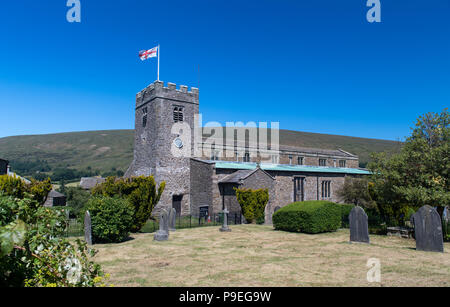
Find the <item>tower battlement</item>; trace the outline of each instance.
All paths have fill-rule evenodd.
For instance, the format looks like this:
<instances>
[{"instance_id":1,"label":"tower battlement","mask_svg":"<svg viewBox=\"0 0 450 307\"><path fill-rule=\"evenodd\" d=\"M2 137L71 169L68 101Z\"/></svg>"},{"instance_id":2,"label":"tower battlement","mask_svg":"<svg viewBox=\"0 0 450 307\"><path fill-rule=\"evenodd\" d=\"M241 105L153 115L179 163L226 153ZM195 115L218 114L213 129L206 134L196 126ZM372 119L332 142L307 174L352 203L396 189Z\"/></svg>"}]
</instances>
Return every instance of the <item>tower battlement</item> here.
<instances>
[{"instance_id":1,"label":"tower battlement","mask_svg":"<svg viewBox=\"0 0 450 307\"><path fill-rule=\"evenodd\" d=\"M162 81L155 81L144 89L136 94L136 106L146 103L149 98L153 97L180 99L184 101L188 100L189 102L198 104L199 94L199 89L195 87L191 87L189 91L188 86L184 85L179 85L177 89L177 84L169 82L165 83Z\"/></svg>"}]
</instances>

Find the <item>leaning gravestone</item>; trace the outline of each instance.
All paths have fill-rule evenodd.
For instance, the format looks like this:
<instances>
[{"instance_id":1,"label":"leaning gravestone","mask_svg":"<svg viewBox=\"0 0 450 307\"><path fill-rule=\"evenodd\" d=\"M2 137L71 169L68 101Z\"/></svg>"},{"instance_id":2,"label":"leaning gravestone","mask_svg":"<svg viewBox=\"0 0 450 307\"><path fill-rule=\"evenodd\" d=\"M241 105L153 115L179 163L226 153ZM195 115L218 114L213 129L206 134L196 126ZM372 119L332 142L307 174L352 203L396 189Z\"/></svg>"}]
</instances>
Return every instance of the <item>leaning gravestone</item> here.
<instances>
[{"instance_id":1,"label":"leaning gravestone","mask_svg":"<svg viewBox=\"0 0 450 307\"><path fill-rule=\"evenodd\" d=\"M169 225L168 227L169 231L176 231L176 215L177 213L175 208L171 208L169 215Z\"/></svg>"},{"instance_id":2,"label":"leaning gravestone","mask_svg":"<svg viewBox=\"0 0 450 307\"><path fill-rule=\"evenodd\" d=\"M441 218L438 212L431 206L425 205L418 210L411 218L411 222L414 224L415 232L416 246L416 250L425 251L444 252L443 239L443 234L442 227Z\"/></svg>"},{"instance_id":3,"label":"leaning gravestone","mask_svg":"<svg viewBox=\"0 0 450 307\"><path fill-rule=\"evenodd\" d=\"M166 210L162 209L160 214L159 229L154 236L154 240L159 241L164 241L168 240L169 236L169 231L168 214Z\"/></svg>"},{"instance_id":4,"label":"leaning gravestone","mask_svg":"<svg viewBox=\"0 0 450 307\"><path fill-rule=\"evenodd\" d=\"M92 245L92 228L91 217L89 211L86 211L84 221L84 228L85 240L88 245Z\"/></svg>"},{"instance_id":5,"label":"leaning gravestone","mask_svg":"<svg viewBox=\"0 0 450 307\"><path fill-rule=\"evenodd\" d=\"M368 228L368 217L364 210L360 207L356 205L351 211L349 215L350 233L350 242L370 243Z\"/></svg>"}]
</instances>

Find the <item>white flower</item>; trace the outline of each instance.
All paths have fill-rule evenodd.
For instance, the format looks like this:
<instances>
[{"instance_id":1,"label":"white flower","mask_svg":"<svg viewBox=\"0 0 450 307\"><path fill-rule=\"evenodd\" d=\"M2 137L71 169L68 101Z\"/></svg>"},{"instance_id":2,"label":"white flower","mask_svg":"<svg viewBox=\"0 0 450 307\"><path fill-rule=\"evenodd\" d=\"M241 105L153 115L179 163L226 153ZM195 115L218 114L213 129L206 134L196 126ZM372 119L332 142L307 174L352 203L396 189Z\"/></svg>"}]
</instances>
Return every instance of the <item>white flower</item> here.
<instances>
[{"instance_id":1,"label":"white flower","mask_svg":"<svg viewBox=\"0 0 450 307\"><path fill-rule=\"evenodd\" d=\"M66 274L67 279L70 284L76 284L80 282L81 277L82 267L80 261L76 258L67 258L65 263L64 268L67 272L67 276Z\"/></svg>"}]
</instances>

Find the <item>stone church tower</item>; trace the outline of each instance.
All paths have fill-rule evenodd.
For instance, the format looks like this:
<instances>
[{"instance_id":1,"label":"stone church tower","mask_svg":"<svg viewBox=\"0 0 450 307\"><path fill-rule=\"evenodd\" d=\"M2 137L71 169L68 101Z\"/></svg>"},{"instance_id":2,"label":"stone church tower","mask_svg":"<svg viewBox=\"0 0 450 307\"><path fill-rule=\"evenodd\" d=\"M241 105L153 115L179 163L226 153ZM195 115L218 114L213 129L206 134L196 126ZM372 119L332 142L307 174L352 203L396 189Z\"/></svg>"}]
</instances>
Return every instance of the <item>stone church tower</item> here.
<instances>
[{"instance_id":1,"label":"stone church tower","mask_svg":"<svg viewBox=\"0 0 450 307\"><path fill-rule=\"evenodd\" d=\"M135 121L135 134L134 159L124 177L145 175L146 176L153 175L157 183L166 181L166 187L159 203L155 209L156 213L163 207L168 208L175 207L178 214L190 214L190 159L194 146L194 115L199 113L199 92L197 88L192 88L189 92L187 86L181 85L178 90L175 84L168 82L166 87L162 81L156 81L136 95Z\"/></svg>"}]
</instances>

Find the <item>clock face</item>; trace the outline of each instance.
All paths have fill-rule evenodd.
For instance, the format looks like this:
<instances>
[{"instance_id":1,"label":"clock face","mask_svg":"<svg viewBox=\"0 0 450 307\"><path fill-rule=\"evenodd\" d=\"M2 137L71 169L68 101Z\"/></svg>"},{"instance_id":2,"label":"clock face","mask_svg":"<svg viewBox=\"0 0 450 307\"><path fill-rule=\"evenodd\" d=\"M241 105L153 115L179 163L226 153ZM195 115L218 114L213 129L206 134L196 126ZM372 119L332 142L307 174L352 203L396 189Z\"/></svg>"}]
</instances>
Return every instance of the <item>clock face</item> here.
<instances>
[{"instance_id":1,"label":"clock face","mask_svg":"<svg viewBox=\"0 0 450 307\"><path fill-rule=\"evenodd\" d=\"M183 146L183 142L180 138L176 138L174 141L174 143L176 147L181 149Z\"/></svg>"}]
</instances>

